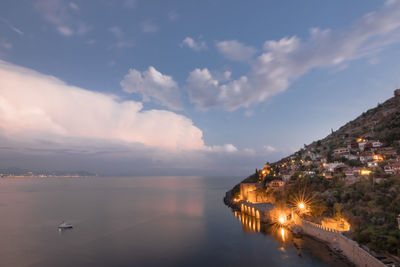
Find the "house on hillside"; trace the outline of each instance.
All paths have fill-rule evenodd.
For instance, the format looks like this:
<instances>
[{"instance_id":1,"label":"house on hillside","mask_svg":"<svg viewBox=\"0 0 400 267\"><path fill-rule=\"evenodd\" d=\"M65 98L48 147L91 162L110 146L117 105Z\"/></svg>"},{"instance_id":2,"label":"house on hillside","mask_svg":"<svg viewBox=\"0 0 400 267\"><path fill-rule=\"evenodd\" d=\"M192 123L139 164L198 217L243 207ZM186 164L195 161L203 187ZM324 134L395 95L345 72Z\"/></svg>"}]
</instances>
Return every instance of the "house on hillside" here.
<instances>
[{"instance_id":1,"label":"house on hillside","mask_svg":"<svg viewBox=\"0 0 400 267\"><path fill-rule=\"evenodd\" d=\"M359 176L361 174L362 168L350 168L346 169L345 173L346 177L357 176Z\"/></svg>"},{"instance_id":2,"label":"house on hillside","mask_svg":"<svg viewBox=\"0 0 400 267\"><path fill-rule=\"evenodd\" d=\"M360 151L364 151L365 147L367 143L367 141L360 141L359 143L358 141L358 146Z\"/></svg>"},{"instance_id":3,"label":"house on hillside","mask_svg":"<svg viewBox=\"0 0 400 267\"><path fill-rule=\"evenodd\" d=\"M303 171L303 176L314 176L316 174L315 171Z\"/></svg>"},{"instance_id":4,"label":"house on hillside","mask_svg":"<svg viewBox=\"0 0 400 267\"><path fill-rule=\"evenodd\" d=\"M371 142L372 148L379 148L383 146L383 142L382 144L379 140L377 141L373 140L369 141Z\"/></svg>"},{"instance_id":5,"label":"house on hillside","mask_svg":"<svg viewBox=\"0 0 400 267\"><path fill-rule=\"evenodd\" d=\"M349 160L358 160L359 157L355 155L351 154L346 154L348 155L344 155L343 157Z\"/></svg>"},{"instance_id":6,"label":"house on hillside","mask_svg":"<svg viewBox=\"0 0 400 267\"><path fill-rule=\"evenodd\" d=\"M385 166L384 169L385 173L388 174L393 175L400 174L400 162L393 162L395 163L390 163Z\"/></svg>"},{"instance_id":7,"label":"house on hillside","mask_svg":"<svg viewBox=\"0 0 400 267\"><path fill-rule=\"evenodd\" d=\"M334 149L334 151L333 152L335 157L338 158L343 156L347 154L349 154L350 150L346 147L342 147Z\"/></svg>"},{"instance_id":8,"label":"house on hillside","mask_svg":"<svg viewBox=\"0 0 400 267\"><path fill-rule=\"evenodd\" d=\"M329 172L333 172L338 169L341 168L345 167L345 164L341 162L334 162L332 163L326 163L323 165L326 171Z\"/></svg>"},{"instance_id":9,"label":"house on hillside","mask_svg":"<svg viewBox=\"0 0 400 267\"><path fill-rule=\"evenodd\" d=\"M373 142L369 141L363 141L358 143L359 149L361 152L371 150L369 149L373 148Z\"/></svg>"},{"instance_id":10,"label":"house on hillside","mask_svg":"<svg viewBox=\"0 0 400 267\"><path fill-rule=\"evenodd\" d=\"M273 180L269 183L268 187L275 190L275 189L279 189L279 190L283 189L283 188L285 184L285 182L280 180Z\"/></svg>"},{"instance_id":11,"label":"house on hillside","mask_svg":"<svg viewBox=\"0 0 400 267\"><path fill-rule=\"evenodd\" d=\"M378 162L374 161L370 162L368 162L367 165L369 168L374 168L378 167Z\"/></svg>"},{"instance_id":12,"label":"house on hillside","mask_svg":"<svg viewBox=\"0 0 400 267\"><path fill-rule=\"evenodd\" d=\"M374 160L373 159L373 154L369 152L367 153L365 153L359 157L359 159L362 163L366 163L366 162Z\"/></svg>"},{"instance_id":13,"label":"house on hillside","mask_svg":"<svg viewBox=\"0 0 400 267\"><path fill-rule=\"evenodd\" d=\"M287 170L280 170L279 174L278 175L283 178L281 179L286 182L290 180L291 176L295 173L295 171Z\"/></svg>"}]
</instances>

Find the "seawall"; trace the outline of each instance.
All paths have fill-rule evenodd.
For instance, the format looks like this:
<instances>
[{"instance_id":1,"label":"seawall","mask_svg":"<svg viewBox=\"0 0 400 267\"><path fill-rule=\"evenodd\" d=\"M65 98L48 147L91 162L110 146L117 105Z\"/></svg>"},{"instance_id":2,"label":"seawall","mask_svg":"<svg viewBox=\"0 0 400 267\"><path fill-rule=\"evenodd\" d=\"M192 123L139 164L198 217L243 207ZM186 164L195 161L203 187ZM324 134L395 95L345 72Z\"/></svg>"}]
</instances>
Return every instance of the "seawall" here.
<instances>
[{"instance_id":1,"label":"seawall","mask_svg":"<svg viewBox=\"0 0 400 267\"><path fill-rule=\"evenodd\" d=\"M294 211L292 214L292 223L301 229L303 233L315 238L330 245L334 249L339 251L357 266L368 267L384 267L386 265L359 246L359 244L345 236L339 231L325 227L319 224L312 223L301 218ZM228 191L224 199L225 204L234 209L239 210L250 216L260 219L261 222L266 223L271 222L271 212L274 208L263 209L257 204L252 204L241 201L237 202L233 201L232 192Z\"/></svg>"},{"instance_id":2,"label":"seawall","mask_svg":"<svg viewBox=\"0 0 400 267\"><path fill-rule=\"evenodd\" d=\"M374 257L365 250L358 245L358 243L350 239L345 236L340 232L332 229L322 227L322 225L316 224L302 219L295 213L294 218L295 224L301 228L304 233L325 242L329 243L334 249L339 250L352 262L357 266L370 267L383 267L386 265Z\"/></svg>"}]
</instances>

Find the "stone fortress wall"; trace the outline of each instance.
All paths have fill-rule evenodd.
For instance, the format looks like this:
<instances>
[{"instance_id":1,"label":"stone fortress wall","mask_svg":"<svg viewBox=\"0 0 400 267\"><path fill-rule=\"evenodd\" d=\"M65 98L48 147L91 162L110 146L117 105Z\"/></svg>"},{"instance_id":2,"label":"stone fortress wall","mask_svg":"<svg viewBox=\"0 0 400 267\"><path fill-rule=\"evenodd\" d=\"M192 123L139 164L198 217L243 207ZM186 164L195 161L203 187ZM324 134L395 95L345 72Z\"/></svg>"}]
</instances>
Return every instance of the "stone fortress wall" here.
<instances>
[{"instance_id":1,"label":"stone fortress wall","mask_svg":"<svg viewBox=\"0 0 400 267\"><path fill-rule=\"evenodd\" d=\"M341 250L346 257L357 266L370 267L381 267L386 266L380 261L358 245L358 243L344 236L342 232L325 226L308 221L303 219L294 212L292 214L289 224L292 223L300 228L306 234L328 243L333 248ZM260 185L252 183L247 184L243 182L240 186L240 195L239 208L243 213L253 217L263 223L271 223L274 219L274 212L279 212L279 210L275 210L273 204L264 202L272 202L261 197L256 193Z\"/></svg>"},{"instance_id":2,"label":"stone fortress wall","mask_svg":"<svg viewBox=\"0 0 400 267\"><path fill-rule=\"evenodd\" d=\"M358 245L358 243L348 238L342 234L342 232L332 229L324 227L321 225L310 222L302 219L296 214L294 214L293 218L296 225L300 227L304 233L314 237L325 242L328 242L333 248L340 249L345 256L351 261L358 266L369 267L381 267L385 266L383 263L374 257L365 250Z\"/></svg>"}]
</instances>

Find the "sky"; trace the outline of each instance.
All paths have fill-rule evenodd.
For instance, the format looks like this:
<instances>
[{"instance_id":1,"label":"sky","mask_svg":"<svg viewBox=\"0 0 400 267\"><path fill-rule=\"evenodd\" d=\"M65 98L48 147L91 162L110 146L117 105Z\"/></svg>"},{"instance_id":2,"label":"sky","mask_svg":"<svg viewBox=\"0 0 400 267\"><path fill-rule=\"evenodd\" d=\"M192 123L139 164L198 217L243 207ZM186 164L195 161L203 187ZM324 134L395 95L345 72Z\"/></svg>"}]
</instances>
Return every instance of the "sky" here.
<instances>
[{"instance_id":1,"label":"sky","mask_svg":"<svg viewBox=\"0 0 400 267\"><path fill-rule=\"evenodd\" d=\"M368 109L392 97L394 89L400 88L400 0L346 0L324 1L255 0L249 1L215 0L188 1L124 0L71 1L61 0L0 1L0 168L15 167L36 170L86 170L105 175L248 175L268 161L273 162L330 133Z\"/></svg>"}]
</instances>

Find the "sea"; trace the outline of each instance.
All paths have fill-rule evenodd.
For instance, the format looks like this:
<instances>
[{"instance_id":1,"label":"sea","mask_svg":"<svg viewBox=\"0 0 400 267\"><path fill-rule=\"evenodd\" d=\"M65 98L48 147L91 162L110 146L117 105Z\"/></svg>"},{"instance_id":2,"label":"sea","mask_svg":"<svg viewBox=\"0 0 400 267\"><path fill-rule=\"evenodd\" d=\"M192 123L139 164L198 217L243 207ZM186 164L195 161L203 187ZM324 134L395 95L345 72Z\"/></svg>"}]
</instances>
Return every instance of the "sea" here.
<instances>
[{"instance_id":1,"label":"sea","mask_svg":"<svg viewBox=\"0 0 400 267\"><path fill-rule=\"evenodd\" d=\"M346 263L330 251L326 245L307 237L294 237L287 230L274 226L261 225L256 219L232 210L223 203L225 192L241 181L244 177L170 177L93 177L71 178L0 178L0 266L4 267L33 266L37 267L78 266L248 266L346 266ZM59 230L58 226L63 220L75 226L69 230Z\"/></svg>"}]
</instances>

